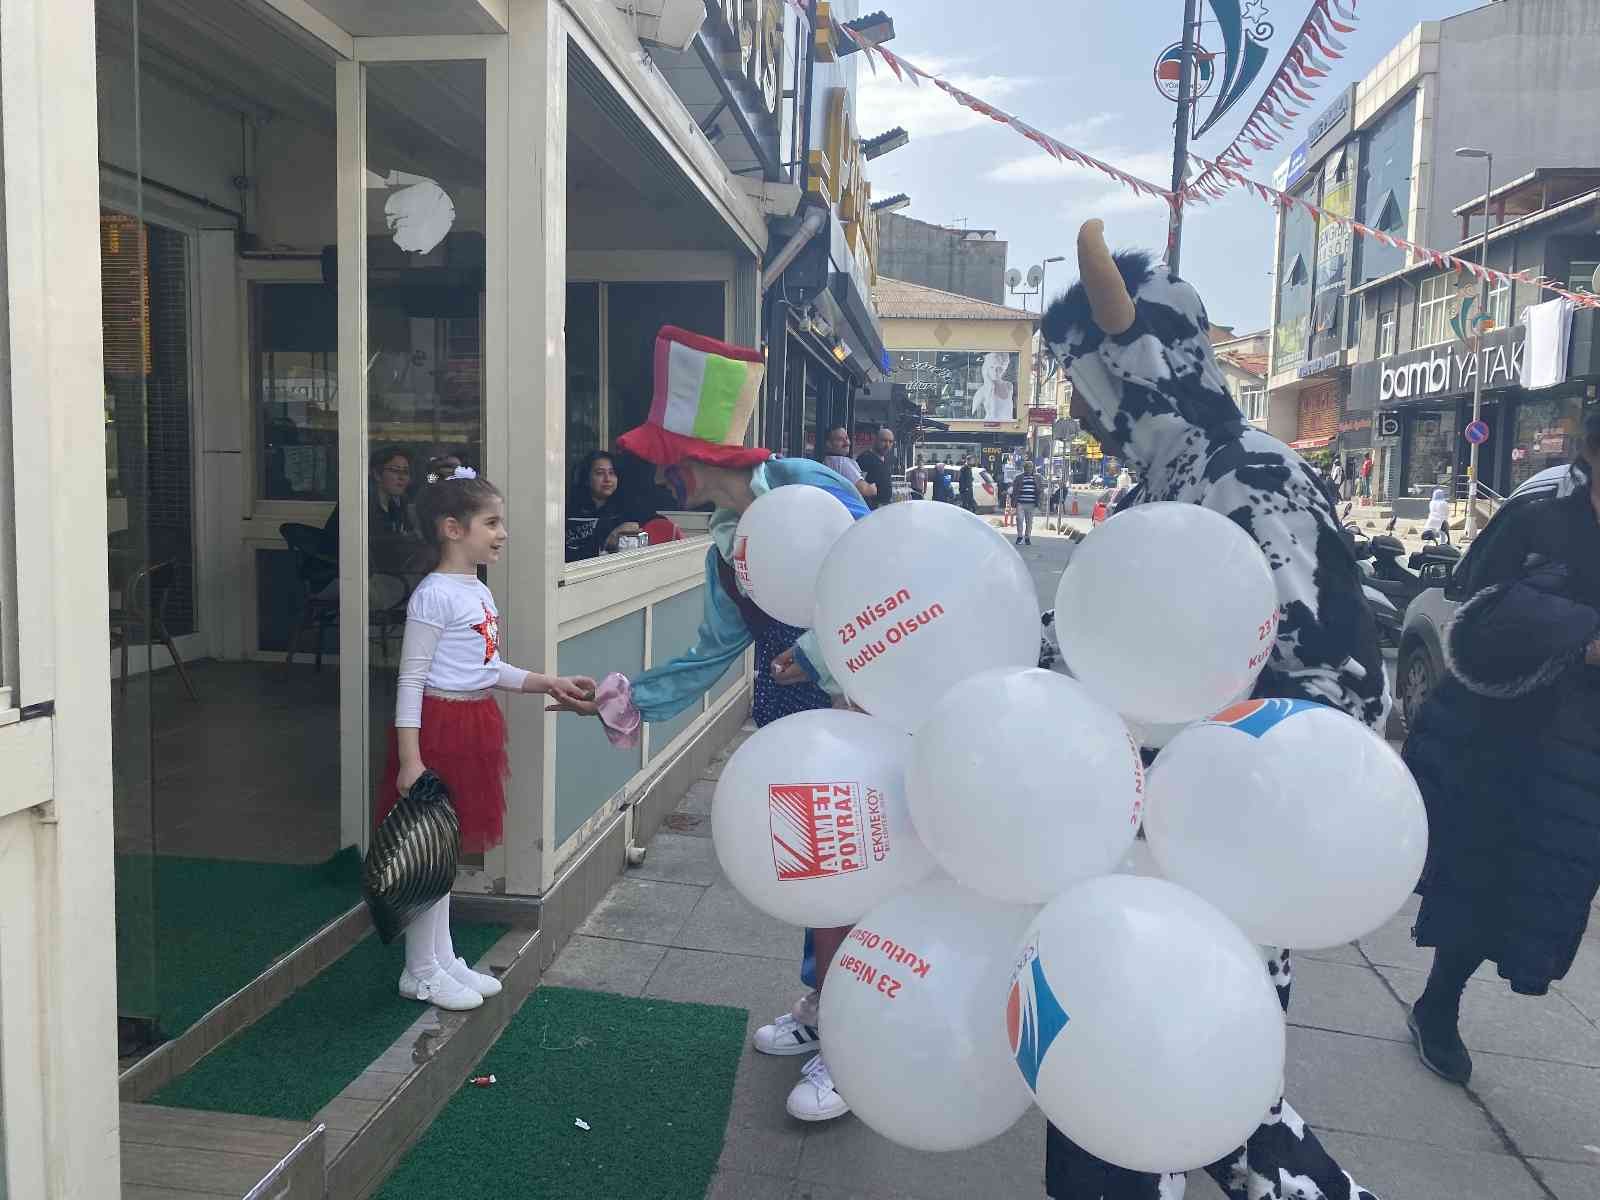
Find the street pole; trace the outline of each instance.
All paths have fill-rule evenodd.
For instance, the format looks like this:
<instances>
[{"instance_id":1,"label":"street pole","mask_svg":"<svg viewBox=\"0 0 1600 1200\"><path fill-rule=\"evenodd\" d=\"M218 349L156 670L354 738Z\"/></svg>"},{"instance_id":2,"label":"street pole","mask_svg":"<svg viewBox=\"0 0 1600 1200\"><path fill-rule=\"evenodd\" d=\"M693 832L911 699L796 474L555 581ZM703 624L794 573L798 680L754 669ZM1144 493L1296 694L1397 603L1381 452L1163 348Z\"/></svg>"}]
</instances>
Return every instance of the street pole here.
<instances>
[{"instance_id":1,"label":"street pole","mask_svg":"<svg viewBox=\"0 0 1600 1200\"><path fill-rule=\"evenodd\" d=\"M1174 274L1179 274L1183 215L1182 192L1187 176L1188 141L1190 129L1198 0L1185 0L1185 9L1175 132L1172 184L1173 199L1170 206L1167 257L1168 268Z\"/></svg>"},{"instance_id":2,"label":"street pole","mask_svg":"<svg viewBox=\"0 0 1600 1200\"><path fill-rule=\"evenodd\" d=\"M1480 285L1478 329L1483 329L1482 322L1486 319L1489 300L1489 279L1487 273L1487 246L1490 228L1490 194L1492 190L1492 154L1488 154L1483 215L1484 227L1479 262L1484 271ZM1477 504L1479 478L1480 444L1475 441L1470 443L1469 458L1469 478L1464 539L1469 540L1475 536L1477 525ZM1481 420L1483 384L1486 371L1483 352L1483 334L1479 332L1474 335L1476 366L1474 381L1472 416L1473 423Z\"/></svg>"}]
</instances>

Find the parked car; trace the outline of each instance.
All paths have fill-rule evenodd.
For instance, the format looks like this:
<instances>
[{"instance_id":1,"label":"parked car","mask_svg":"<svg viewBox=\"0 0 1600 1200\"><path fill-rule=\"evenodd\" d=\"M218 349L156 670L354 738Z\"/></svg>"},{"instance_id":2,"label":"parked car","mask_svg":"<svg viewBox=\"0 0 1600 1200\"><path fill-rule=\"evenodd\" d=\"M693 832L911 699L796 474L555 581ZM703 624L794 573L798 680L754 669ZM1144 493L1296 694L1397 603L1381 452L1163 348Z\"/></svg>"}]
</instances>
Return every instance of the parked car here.
<instances>
[{"instance_id":1,"label":"parked car","mask_svg":"<svg viewBox=\"0 0 1600 1200\"><path fill-rule=\"evenodd\" d=\"M1462 600L1459 589L1469 576L1473 548L1469 548L1446 583L1423 590L1407 606L1402 627L1396 678L1397 708L1404 724L1409 728L1432 689L1445 672L1443 648L1444 632ZM1565 464L1538 473L1516 488L1506 502L1506 506L1539 498L1567 494L1573 485L1570 468Z\"/></svg>"}]
</instances>

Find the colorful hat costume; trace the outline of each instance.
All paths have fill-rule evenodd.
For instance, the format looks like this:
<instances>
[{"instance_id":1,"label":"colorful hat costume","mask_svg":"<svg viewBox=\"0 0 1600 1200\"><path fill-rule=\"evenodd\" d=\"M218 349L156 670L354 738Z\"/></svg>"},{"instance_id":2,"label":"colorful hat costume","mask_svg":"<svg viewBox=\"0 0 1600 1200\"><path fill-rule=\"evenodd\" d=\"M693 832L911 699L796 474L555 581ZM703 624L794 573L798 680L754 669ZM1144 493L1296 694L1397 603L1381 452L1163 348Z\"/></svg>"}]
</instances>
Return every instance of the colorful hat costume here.
<instances>
[{"instance_id":1,"label":"colorful hat costume","mask_svg":"<svg viewBox=\"0 0 1600 1200\"><path fill-rule=\"evenodd\" d=\"M771 457L771 451L743 445L764 376L765 362L760 350L737 346L672 326L664 326L657 334L654 355L654 393L647 422L618 438L619 447L658 466L670 466L688 459L726 468L751 467Z\"/></svg>"}]
</instances>

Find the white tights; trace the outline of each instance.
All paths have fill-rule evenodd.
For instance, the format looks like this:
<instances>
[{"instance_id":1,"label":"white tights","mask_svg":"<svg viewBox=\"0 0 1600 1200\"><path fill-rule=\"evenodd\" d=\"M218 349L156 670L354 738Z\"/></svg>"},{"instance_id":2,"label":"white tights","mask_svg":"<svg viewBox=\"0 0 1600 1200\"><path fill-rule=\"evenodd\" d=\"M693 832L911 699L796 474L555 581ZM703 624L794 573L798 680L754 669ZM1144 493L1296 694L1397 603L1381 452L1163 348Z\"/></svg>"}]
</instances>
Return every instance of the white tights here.
<instances>
[{"instance_id":1,"label":"white tights","mask_svg":"<svg viewBox=\"0 0 1600 1200\"><path fill-rule=\"evenodd\" d=\"M456 956L450 932L449 916L450 896L446 895L414 918L405 931L406 968L418 980L429 978L455 961Z\"/></svg>"}]
</instances>

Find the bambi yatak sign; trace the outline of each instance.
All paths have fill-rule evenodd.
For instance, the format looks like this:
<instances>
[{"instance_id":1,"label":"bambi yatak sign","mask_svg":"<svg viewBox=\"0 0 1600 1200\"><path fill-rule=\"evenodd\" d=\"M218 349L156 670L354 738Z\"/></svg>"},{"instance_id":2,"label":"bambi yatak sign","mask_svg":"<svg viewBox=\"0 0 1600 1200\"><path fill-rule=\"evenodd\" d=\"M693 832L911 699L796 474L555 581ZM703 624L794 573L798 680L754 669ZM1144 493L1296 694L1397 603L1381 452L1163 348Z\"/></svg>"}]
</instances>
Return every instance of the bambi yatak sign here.
<instances>
[{"instance_id":1,"label":"bambi yatak sign","mask_svg":"<svg viewBox=\"0 0 1600 1200\"><path fill-rule=\"evenodd\" d=\"M1488 334L1480 351L1455 342L1359 365L1352 371L1351 408L1372 409L1420 400L1437 399L1474 390L1481 370L1484 389L1511 387L1520 382L1525 349L1525 329L1518 326Z\"/></svg>"}]
</instances>

